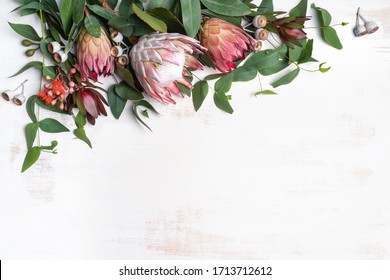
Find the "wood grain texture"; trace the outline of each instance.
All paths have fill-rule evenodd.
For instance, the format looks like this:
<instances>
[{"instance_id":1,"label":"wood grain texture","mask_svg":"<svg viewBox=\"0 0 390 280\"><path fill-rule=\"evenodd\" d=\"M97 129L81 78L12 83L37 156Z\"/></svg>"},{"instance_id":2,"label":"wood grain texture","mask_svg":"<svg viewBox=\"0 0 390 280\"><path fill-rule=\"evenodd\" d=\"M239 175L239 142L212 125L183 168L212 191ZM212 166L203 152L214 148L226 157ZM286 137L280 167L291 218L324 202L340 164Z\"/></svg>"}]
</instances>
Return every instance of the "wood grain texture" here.
<instances>
[{"instance_id":1,"label":"wood grain texture","mask_svg":"<svg viewBox=\"0 0 390 280\"><path fill-rule=\"evenodd\" d=\"M258 81L234 84L232 91L235 114L231 116L216 110L210 94L199 112L195 113L188 98L179 101L176 106L164 106L154 103L163 116L151 116L149 123L153 130L153 134L138 125L128 112L118 122L111 117L99 118L96 127L86 127L94 147L93 151L70 134L41 136L44 143L59 139L58 156L44 155L37 165L24 175L19 174L26 149L23 130L29 119L24 110L0 99L0 258L77 259L89 258L96 259L390 259L390 92L389 88L390 68L390 4L385 0L361 1L343 0L336 3L320 0L316 4L332 11L334 22L349 21L352 25L336 28L345 47L342 51L331 49L320 42L316 30L309 30L309 36L316 39L314 56L332 67L328 74L304 73L290 86L278 88L278 96L252 96L259 88ZM3 23L0 27L1 36L8 39L0 45L2 67L0 81L2 89L15 87L24 77L6 79L25 64L24 51L17 36ZM381 27L377 33L356 39L352 32L356 9L359 5L367 19L376 20ZM11 22L38 23L30 18L19 19L15 14L8 14L14 7L13 1L8 1L0 11L1 17ZM36 93L39 87L38 74L29 70L28 95ZM275 8L279 10L292 6L291 0L275 0ZM61 120L70 128L74 128L73 120L63 115ZM276 77L262 78L263 84L274 81ZM42 110L41 118L53 115Z\"/></svg>"}]
</instances>

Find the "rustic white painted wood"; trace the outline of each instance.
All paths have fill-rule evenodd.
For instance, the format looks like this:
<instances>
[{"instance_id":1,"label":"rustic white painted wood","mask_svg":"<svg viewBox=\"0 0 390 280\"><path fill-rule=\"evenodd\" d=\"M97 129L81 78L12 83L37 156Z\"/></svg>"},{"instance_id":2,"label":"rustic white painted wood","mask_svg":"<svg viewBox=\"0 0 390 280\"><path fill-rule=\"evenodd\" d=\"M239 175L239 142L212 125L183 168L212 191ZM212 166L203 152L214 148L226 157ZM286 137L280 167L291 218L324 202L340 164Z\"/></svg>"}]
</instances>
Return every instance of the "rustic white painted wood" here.
<instances>
[{"instance_id":1,"label":"rustic white painted wood","mask_svg":"<svg viewBox=\"0 0 390 280\"><path fill-rule=\"evenodd\" d=\"M362 1L345 0L334 2L319 0L315 4L327 8L332 12L334 22L349 21L352 25L336 28L345 47L342 51L335 50L315 39L315 57L332 67L328 74L304 73L291 85L277 89L278 95L254 97L253 93L259 89L258 81L235 84L232 90L235 114L231 116L216 110L210 94L199 112L195 113L188 98L179 101L177 106L164 106L154 103L163 115L153 117L148 121L154 132L150 133L138 124L128 112L117 122L113 117L99 118L96 127L88 127L87 132L94 145L93 151L70 134L58 135L42 134L42 143L48 143L54 139L59 140L58 155L45 154L34 168L22 175L20 169L26 150L23 130L29 119L24 110L0 99L0 258L92 259L187 259L196 258L215 259L385 259L390 257L390 46L390 3L384 0ZM34 70L12 80L6 78L26 63L19 37L7 27L7 21L38 23L30 18L19 19L15 14L7 13L17 5L12 1L3 1L0 26L1 90L14 87L28 76L27 95L35 94L39 88L38 75ZM362 14L380 24L379 32L357 39L351 34L357 6L362 6ZM277 10L287 9L298 1L274 0ZM261 78L265 89L275 77ZM62 117L69 128L75 128L70 118ZM309 36L317 39L317 30L309 30ZM42 111L41 118L51 115ZM315 26L315 20L306 25Z\"/></svg>"}]
</instances>

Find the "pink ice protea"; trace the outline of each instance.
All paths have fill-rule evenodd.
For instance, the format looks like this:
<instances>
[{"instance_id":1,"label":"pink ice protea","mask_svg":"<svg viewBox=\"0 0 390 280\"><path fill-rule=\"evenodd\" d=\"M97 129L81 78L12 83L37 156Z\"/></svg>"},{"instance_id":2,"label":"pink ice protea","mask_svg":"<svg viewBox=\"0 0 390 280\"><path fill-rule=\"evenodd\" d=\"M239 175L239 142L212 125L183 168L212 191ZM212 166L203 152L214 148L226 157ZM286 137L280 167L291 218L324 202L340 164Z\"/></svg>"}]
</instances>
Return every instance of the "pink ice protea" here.
<instances>
[{"instance_id":1,"label":"pink ice protea","mask_svg":"<svg viewBox=\"0 0 390 280\"><path fill-rule=\"evenodd\" d=\"M208 52L217 69L223 73L228 73L236 68L235 62L240 59L245 59L245 52L252 50L256 42L255 40L242 29L219 18L212 18L203 23L203 29L201 33L201 44L208 49Z\"/></svg>"},{"instance_id":2,"label":"pink ice protea","mask_svg":"<svg viewBox=\"0 0 390 280\"><path fill-rule=\"evenodd\" d=\"M97 38L88 33L87 29L83 28L77 40L77 53L79 68L83 79L91 78L96 81L100 75L109 76L114 72L114 57L112 57L110 52L111 48L111 43L104 29L101 26L101 36Z\"/></svg>"},{"instance_id":3,"label":"pink ice protea","mask_svg":"<svg viewBox=\"0 0 390 280\"><path fill-rule=\"evenodd\" d=\"M180 83L188 88L192 88L192 84L183 77L192 75L187 71L187 68L198 70L204 67L192 54L200 54L207 49L202 47L198 41L190 37L175 33L154 33L141 37L136 45L134 45L130 53L131 64L139 81L144 88L145 92L165 104L170 103L175 104L175 102L171 97L172 93L176 95L183 96L177 84Z\"/></svg>"}]
</instances>

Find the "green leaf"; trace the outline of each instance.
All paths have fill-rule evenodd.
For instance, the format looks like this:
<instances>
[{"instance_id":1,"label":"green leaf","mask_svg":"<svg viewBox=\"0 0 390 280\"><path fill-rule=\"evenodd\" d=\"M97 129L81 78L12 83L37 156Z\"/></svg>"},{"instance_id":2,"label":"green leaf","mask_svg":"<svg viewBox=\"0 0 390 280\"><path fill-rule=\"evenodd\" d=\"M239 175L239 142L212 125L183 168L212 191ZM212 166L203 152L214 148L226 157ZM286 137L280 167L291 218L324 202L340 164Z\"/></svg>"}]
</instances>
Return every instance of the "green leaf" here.
<instances>
[{"instance_id":1,"label":"green leaf","mask_svg":"<svg viewBox=\"0 0 390 280\"><path fill-rule=\"evenodd\" d=\"M56 67L54 66L43 66L43 74L45 77L48 76L53 79L56 78Z\"/></svg>"},{"instance_id":2,"label":"green leaf","mask_svg":"<svg viewBox=\"0 0 390 280\"><path fill-rule=\"evenodd\" d=\"M182 23L181 22L174 14L167 10L163 8L155 8L157 9L150 10L149 13L159 19L165 22L167 25L168 32L178 33L185 34L186 32Z\"/></svg>"},{"instance_id":3,"label":"green leaf","mask_svg":"<svg viewBox=\"0 0 390 280\"><path fill-rule=\"evenodd\" d=\"M329 71L331 67L324 68L323 65L327 63L325 62L321 63L319 66L319 70L321 73L325 73Z\"/></svg>"},{"instance_id":4,"label":"green leaf","mask_svg":"<svg viewBox=\"0 0 390 280\"><path fill-rule=\"evenodd\" d=\"M116 16L115 15L114 13L98 5L88 5L88 8L94 13L99 16L104 18L108 20L112 20L111 19Z\"/></svg>"},{"instance_id":5,"label":"green leaf","mask_svg":"<svg viewBox=\"0 0 390 280\"><path fill-rule=\"evenodd\" d=\"M42 70L43 65L42 62L37 61L34 61L27 63L25 66L21 68L18 72L13 75L8 78L11 78L17 76L29 69L32 68L36 68Z\"/></svg>"},{"instance_id":6,"label":"green leaf","mask_svg":"<svg viewBox=\"0 0 390 280\"><path fill-rule=\"evenodd\" d=\"M338 36L336 31L333 27L329 26L328 26L321 28L321 30L322 36L325 42L327 43L331 46L339 50L341 50L343 47Z\"/></svg>"},{"instance_id":7,"label":"green leaf","mask_svg":"<svg viewBox=\"0 0 390 280\"><path fill-rule=\"evenodd\" d=\"M65 33L68 34L73 24L73 14L75 7L75 2L79 0L62 0L61 6L60 9L60 15L64 30Z\"/></svg>"},{"instance_id":8,"label":"green leaf","mask_svg":"<svg viewBox=\"0 0 390 280\"><path fill-rule=\"evenodd\" d=\"M78 127L78 128L74 130L74 134L76 137L84 142L92 149L92 144L88 137L87 137L84 127Z\"/></svg>"},{"instance_id":9,"label":"green leaf","mask_svg":"<svg viewBox=\"0 0 390 280\"><path fill-rule=\"evenodd\" d=\"M73 19L74 24L77 24L81 22L84 17L84 12L86 1L87 0L77 0L74 2L74 6Z\"/></svg>"},{"instance_id":10,"label":"green leaf","mask_svg":"<svg viewBox=\"0 0 390 280\"><path fill-rule=\"evenodd\" d=\"M26 110L29 116L33 123L35 123L37 122L37 118L35 112L35 106L37 98L38 98L37 95L31 95L33 96L29 97L26 103Z\"/></svg>"},{"instance_id":11,"label":"green leaf","mask_svg":"<svg viewBox=\"0 0 390 280\"><path fill-rule=\"evenodd\" d=\"M155 109L149 102L145 100L140 100L142 101L134 102L132 107L132 111L137 120L143 125L151 131L152 131L150 127L142 120L137 111L138 107L143 107L148 109L152 111L153 112L158 114L158 113Z\"/></svg>"},{"instance_id":12,"label":"green leaf","mask_svg":"<svg viewBox=\"0 0 390 280\"><path fill-rule=\"evenodd\" d=\"M125 82L123 80L122 82L116 85L115 87L115 91L117 95L124 99L128 100L137 101L143 99L143 94L130 86Z\"/></svg>"},{"instance_id":13,"label":"green leaf","mask_svg":"<svg viewBox=\"0 0 390 280\"><path fill-rule=\"evenodd\" d=\"M95 16L91 15L90 15L86 17L85 16L84 23L86 30L87 28L88 33L92 35L93 37L98 38L101 36L101 29L100 24L98 20Z\"/></svg>"},{"instance_id":14,"label":"green leaf","mask_svg":"<svg viewBox=\"0 0 390 280\"><path fill-rule=\"evenodd\" d=\"M198 0L180 0L182 12L183 25L188 36L192 37L196 36L201 26L201 8L200 1Z\"/></svg>"},{"instance_id":15,"label":"green leaf","mask_svg":"<svg viewBox=\"0 0 390 280\"><path fill-rule=\"evenodd\" d=\"M49 29L51 34L55 41L60 42L61 40L61 36L60 38L59 32L54 24L50 24L52 25L49 25Z\"/></svg>"},{"instance_id":16,"label":"green leaf","mask_svg":"<svg viewBox=\"0 0 390 280\"><path fill-rule=\"evenodd\" d=\"M117 63L116 62L115 72L117 75L129 85L134 88L136 88L136 86L134 80L133 74L127 69Z\"/></svg>"},{"instance_id":17,"label":"green leaf","mask_svg":"<svg viewBox=\"0 0 390 280\"><path fill-rule=\"evenodd\" d=\"M67 111L59 109L60 104L59 102L55 105L54 106L45 104L41 99L37 98L36 100L36 104L37 104L41 107L47 110L61 114L68 114Z\"/></svg>"},{"instance_id":18,"label":"green leaf","mask_svg":"<svg viewBox=\"0 0 390 280\"><path fill-rule=\"evenodd\" d=\"M40 36L38 35L34 28L29 25L22 24L18 24L10 23L9 21L9 24L14 31L20 35L24 37L33 41L37 42L41 40Z\"/></svg>"},{"instance_id":19,"label":"green leaf","mask_svg":"<svg viewBox=\"0 0 390 280\"><path fill-rule=\"evenodd\" d=\"M323 27L328 26L331 24L332 18L330 13L325 9L318 7L317 8L313 2L312 6L317 12L317 14L319 18L320 25Z\"/></svg>"},{"instance_id":20,"label":"green leaf","mask_svg":"<svg viewBox=\"0 0 390 280\"><path fill-rule=\"evenodd\" d=\"M175 0L153 0L152 2L151 0L148 9L151 10L157 8L163 8L167 10L170 10L175 2Z\"/></svg>"},{"instance_id":21,"label":"green leaf","mask_svg":"<svg viewBox=\"0 0 390 280\"><path fill-rule=\"evenodd\" d=\"M257 69L256 69L252 67L240 66L235 70L233 71L234 75L233 82L244 82L253 80L257 75Z\"/></svg>"},{"instance_id":22,"label":"green leaf","mask_svg":"<svg viewBox=\"0 0 390 280\"><path fill-rule=\"evenodd\" d=\"M110 87L108 91L108 102L112 113L116 119L119 119L124 110L125 106L126 106L127 100L120 97L115 91L115 85L114 85Z\"/></svg>"},{"instance_id":23,"label":"green leaf","mask_svg":"<svg viewBox=\"0 0 390 280\"><path fill-rule=\"evenodd\" d=\"M227 93L230 89L232 85L233 81L234 74L231 72L223 76L216 82L214 87L215 91L219 93L219 94L223 94Z\"/></svg>"},{"instance_id":24,"label":"green leaf","mask_svg":"<svg viewBox=\"0 0 390 280\"><path fill-rule=\"evenodd\" d=\"M203 80L204 81L198 81L194 86L192 92L192 98L195 111L198 111L199 109L202 105L205 99L208 94L209 89L208 84L208 82Z\"/></svg>"},{"instance_id":25,"label":"green leaf","mask_svg":"<svg viewBox=\"0 0 390 280\"><path fill-rule=\"evenodd\" d=\"M84 127L87 123L86 117L80 112L79 112L75 118L75 122L78 128L79 127Z\"/></svg>"},{"instance_id":26,"label":"green leaf","mask_svg":"<svg viewBox=\"0 0 390 280\"><path fill-rule=\"evenodd\" d=\"M273 12L274 11L273 0L263 0L260 5L258 9L258 13L261 14L269 14Z\"/></svg>"},{"instance_id":27,"label":"green leaf","mask_svg":"<svg viewBox=\"0 0 390 280\"><path fill-rule=\"evenodd\" d=\"M56 133L69 132L69 129L65 127L65 126L55 119L48 118L43 120L42 119L39 123L39 126L42 131L49 133Z\"/></svg>"},{"instance_id":28,"label":"green leaf","mask_svg":"<svg viewBox=\"0 0 390 280\"><path fill-rule=\"evenodd\" d=\"M271 85L275 88L279 86L288 84L292 82L298 75L300 71L300 68L296 68L296 69L290 72L279 79L273 83Z\"/></svg>"},{"instance_id":29,"label":"green leaf","mask_svg":"<svg viewBox=\"0 0 390 280\"><path fill-rule=\"evenodd\" d=\"M245 62L244 67L252 67L257 69L260 74L265 75L270 75L278 72L282 70L288 66L289 62L286 57L288 48L285 46L283 46L273 50L264 50L256 53L249 59Z\"/></svg>"},{"instance_id":30,"label":"green leaf","mask_svg":"<svg viewBox=\"0 0 390 280\"><path fill-rule=\"evenodd\" d=\"M39 158L41 153L41 148L39 147L31 147L33 148L29 149L25 157L21 171L22 173L29 169Z\"/></svg>"},{"instance_id":31,"label":"green leaf","mask_svg":"<svg viewBox=\"0 0 390 280\"><path fill-rule=\"evenodd\" d=\"M137 5L133 4L132 7L134 12L140 19L146 23L152 28L157 31L163 32L167 32L167 25L162 21L144 11L139 8L138 7Z\"/></svg>"},{"instance_id":32,"label":"green leaf","mask_svg":"<svg viewBox=\"0 0 390 280\"><path fill-rule=\"evenodd\" d=\"M256 91L255 96L262 95L276 95L277 93L271 90L265 90L261 91L257 92Z\"/></svg>"},{"instance_id":33,"label":"green leaf","mask_svg":"<svg viewBox=\"0 0 390 280\"><path fill-rule=\"evenodd\" d=\"M37 133L39 126L39 124L37 123L29 123L25 128L25 135L28 149L32 148L33 145L36 138Z\"/></svg>"},{"instance_id":34,"label":"green leaf","mask_svg":"<svg viewBox=\"0 0 390 280\"><path fill-rule=\"evenodd\" d=\"M116 17L112 17L109 21L109 25L115 29L119 30L124 36L131 36L134 30L135 25L135 21L133 17L117 16Z\"/></svg>"},{"instance_id":35,"label":"green leaf","mask_svg":"<svg viewBox=\"0 0 390 280\"><path fill-rule=\"evenodd\" d=\"M228 99L226 95L222 93L215 92L214 97L214 102L217 107L222 110L230 114L232 114L234 111L230 104Z\"/></svg>"},{"instance_id":36,"label":"green leaf","mask_svg":"<svg viewBox=\"0 0 390 280\"><path fill-rule=\"evenodd\" d=\"M289 13L290 16L306 16L307 10L308 1L306 0L301 0Z\"/></svg>"},{"instance_id":37,"label":"green leaf","mask_svg":"<svg viewBox=\"0 0 390 280\"><path fill-rule=\"evenodd\" d=\"M210 10L218 14L229 16L244 16L250 14L251 12L250 8L241 1L239 0L228 0L230 1L224 0L201 0L202 3Z\"/></svg>"},{"instance_id":38,"label":"green leaf","mask_svg":"<svg viewBox=\"0 0 390 280\"><path fill-rule=\"evenodd\" d=\"M38 10L40 10L42 7L40 3L36 2L31 2L26 4L25 4L18 7L11 11L10 13L20 10L20 11L27 10L31 10L35 12Z\"/></svg>"},{"instance_id":39,"label":"green leaf","mask_svg":"<svg viewBox=\"0 0 390 280\"><path fill-rule=\"evenodd\" d=\"M312 55L313 45L313 39L309 39L311 40L308 40L304 48L303 48L299 58L298 59L298 64L306 63L307 62L311 59Z\"/></svg>"}]
</instances>

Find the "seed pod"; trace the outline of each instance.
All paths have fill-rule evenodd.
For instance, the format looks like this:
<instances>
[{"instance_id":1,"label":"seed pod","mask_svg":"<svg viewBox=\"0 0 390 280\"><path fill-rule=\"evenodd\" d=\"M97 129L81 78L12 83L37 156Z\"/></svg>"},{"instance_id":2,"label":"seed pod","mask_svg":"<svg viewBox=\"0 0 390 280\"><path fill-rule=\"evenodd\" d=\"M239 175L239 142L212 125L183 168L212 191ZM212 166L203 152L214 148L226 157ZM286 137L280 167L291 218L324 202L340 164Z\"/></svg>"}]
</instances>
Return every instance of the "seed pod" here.
<instances>
[{"instance_id":1,"label":"seed pod","mask_svg":"<svg viewBox=\"0 0 390 280\"><path fill-rule=\"evenodd\" d=\"M123 37L122 33L121 33L117 31L113 31L110 35L111 39L116 43L119 43L123 41Z\"/></svg>"},{"instance_id":2,"label":"seed pod","mask_svg":"<svg viewBox=\"0 0 390 280\"><path fill-rule=\"evenodd\" d=\"M61 64L59 63L64 63L68 58L68 54L63 51L60 51L54 54L54 59L57 63Z\"/></svg>"},{"instance_id":3,"label":"seed pod","mask_svg":"<svg viewBox=\"0 0 390 280\"><path fill-rule=\"evenodd\" d=\"M4 100L9 101L12 97L14 95L14 91L10 90L5 90L7 91L2 92L2 96Z\"/></svg>"},{"instance_id":4,"label":"seed pod","mask_svg":"<svg viewBox=\"0 0 390 280\"><path fill-rule=\"evenodd\" d=\"M263 40L267 40L268 36L268 32L269 33L266 29L257 29L255 32L255 39L265 41Z\"/></svg>"},{"instance_id":5,"label":"seed pod","mask_svg":"<svg viewBox=\"0 0 390 280\"><path fill-rule=\"evenodd\" d=\"M35 54L36 50L37 49L30 49L26 51L25 54L27 57L31 57Z\"/></svg>"},{"instance_id":6,"label":"seed pod","mask_svg":"<svg viewBox=\"0 0 390 280\"><path fill-rule=\"evenodd\" d=\"M257 52L261 50L262 46L262 42L261 41L257 41L254 46L253 48L255 52Z\"/></svg>"},{"instance_id":7,"label":"seed pod","mask_svg":"<svg viewBox=\"0 0 390 280\"><path fill-rule=\"evenodd\" d=\"M27 47L33 45L34 43L29 40L25 39L22 41L22 45Z\"/></svg>"},{"instance_id":8,"label":"seed pod","mask_svg":"<svg viewBox=\"0 0 390 280\"><path fill-rule=\"evenodd\" d=\"M122 55L123 53L123 49L119 46L115 46L111 48L111 55L114 57L118 57Z\"/></svg>"},{"instance_id":9,"label":"seed pod","mask_svg":"<svg viewBox=\"0 0 390 280\"><path fill-rule=\"evenodd\" d=\"M47 47L48 51L53 54L59 52L61 50L61 46L59 42L52 42L48 44Z\"/></svg>"},{"instance_id":10,"label":"seed pod","mask_svg":"<svg viewBox=\"0 0 390 280\"><path fill-rule=\"evenodd\" d=\"M122 66L126 66L129 62L129 59L127 55L123 55L117 58L119 59L117 60L118 64Z\"/></svg>"},{"instance_id":11,"label":"seed pod","mask_svg":"<svg viewBox=\"0 0 390 280\"><path fill-rule=\"evenodd\" d=\"M254 26L254 27L258 28L262 28L266 26L267 24L267 18L264 16L257 15L253 20L252 23Z\"/></svg>"},{"instance_id":12,"label":"seed pod","mask_svg":"<svg viewBox=\"0 0 390 280\"><path fill-rule=\"evenodd\" d=\"M12 98L13 103L19 106L20 106L24 103L26 99L24 95L23 94L23 93L19 94L18 94Z\"/></svg>"}]
</instances>

